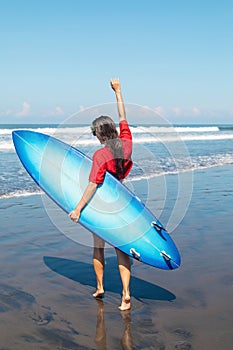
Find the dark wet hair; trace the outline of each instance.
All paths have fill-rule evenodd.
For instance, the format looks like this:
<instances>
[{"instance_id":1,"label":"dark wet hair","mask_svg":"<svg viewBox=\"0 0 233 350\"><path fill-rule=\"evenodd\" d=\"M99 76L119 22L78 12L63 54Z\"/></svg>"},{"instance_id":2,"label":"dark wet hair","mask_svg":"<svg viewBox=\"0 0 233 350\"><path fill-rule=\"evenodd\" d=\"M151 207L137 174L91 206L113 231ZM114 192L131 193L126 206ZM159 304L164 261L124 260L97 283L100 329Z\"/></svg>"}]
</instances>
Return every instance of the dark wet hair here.
<instances>
[{"instance_id":1,"label":"dark wet hair","mask_svg":"<svg viewBox=\"0 0 233 350\"><path fill-rule=\"evenodd\" d=\"M97 118L92 122L92 129L93 135L97 135L100 139L100 141L104 143L110 150L112 154L115 161L116 171L116 175L117 177L124 174L124 152L121 139L119 138L115 123L114 122L110 117L106 116L101 116Z\"/></svg>"}]
</instances>

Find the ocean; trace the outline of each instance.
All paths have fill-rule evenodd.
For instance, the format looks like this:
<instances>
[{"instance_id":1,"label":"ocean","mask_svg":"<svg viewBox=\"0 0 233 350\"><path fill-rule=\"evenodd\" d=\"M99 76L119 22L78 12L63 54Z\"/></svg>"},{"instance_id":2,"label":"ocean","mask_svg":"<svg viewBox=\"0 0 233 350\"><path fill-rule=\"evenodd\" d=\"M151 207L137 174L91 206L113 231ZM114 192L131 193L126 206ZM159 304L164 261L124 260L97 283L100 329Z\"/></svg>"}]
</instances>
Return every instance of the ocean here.
<instances>
[{"instance_id":1,"label":"ocean","mask_svg":"<svg viewBox=\"0 0 233 350\"><path fill-rule=\"evenodd\" d=\"M233 164L233 125L196 125L154 126L132 125L131 129L133 136L133 142L134 146L133 155L134 166L127 181L131 183L131 187L136 187L135 182L165 175L172 174L177 175L186 172L191 172L205 168L216 167L221 167L229 164ZM44 133L58 138L79 149L91 157L95 150L100 146L97 139L91 135L90 127L86 125L74 126L69 126L50 125L46 124L42 125L14 125L0 125L0 180L1 184L0 191L0 199L21 196L28 196L37 194L41 192L38 187L30 178L20 163L16 155L13 144L11 135L13 130L22 129L26 129Z\"/></svg>"}]
</instances>

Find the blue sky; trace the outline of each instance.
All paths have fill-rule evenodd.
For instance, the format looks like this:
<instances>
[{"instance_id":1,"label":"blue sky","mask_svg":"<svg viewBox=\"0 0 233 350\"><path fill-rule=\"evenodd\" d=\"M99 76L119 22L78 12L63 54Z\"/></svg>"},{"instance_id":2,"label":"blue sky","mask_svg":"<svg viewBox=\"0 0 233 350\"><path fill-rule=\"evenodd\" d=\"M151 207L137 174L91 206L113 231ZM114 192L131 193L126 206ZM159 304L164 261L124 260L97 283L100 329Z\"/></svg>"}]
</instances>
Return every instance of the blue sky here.
<instances>
[{"instance_id":1,"label":"blue sky","mask_svg":"<svg viewBox=\"0 0 233 350\"><path fill-rule=\"evenodd\" d=\"M0 72L1 82L0 123L14 122L19 123L43 123L60 122L81 109L104 103L114 102L114 96L109 86L109 77L121 77L125 103L133 103L148 107L162 114L172 123L233 123L233 2L229 0L150 0L138 1L120 0L116 1L66 0L55 1L51 0L0 0L0 43L1 47Z\"/></svg>"}]
</instances>

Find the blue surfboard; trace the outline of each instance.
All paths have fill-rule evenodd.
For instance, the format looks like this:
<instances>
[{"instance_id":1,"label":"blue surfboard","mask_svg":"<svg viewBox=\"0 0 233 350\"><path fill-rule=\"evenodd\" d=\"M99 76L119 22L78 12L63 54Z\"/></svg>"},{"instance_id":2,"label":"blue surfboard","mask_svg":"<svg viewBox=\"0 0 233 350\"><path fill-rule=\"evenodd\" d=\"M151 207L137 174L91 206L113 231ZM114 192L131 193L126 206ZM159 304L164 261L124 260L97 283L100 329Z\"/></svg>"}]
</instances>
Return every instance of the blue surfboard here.
<instances>
[{"instance_id":1,"label":"blue surfboard","mask_svg":"<svg viewBox=\"0 0 233 350\"><path fill-rule=\"evenodd\" d=\"M98 186L94 196L81 212L79 223L111 245L116 247L130 256L144 263L166 270L179 268L180 264L180 255L173 241L167 231L159 221L142 202L139 198L134 195L129 189L109 173L106 173L105 179L102 185ZM16 151L22 163L30 175L46 194L68 214L73 209L81 198L88 183L88 179L92 164L92 160L80 151L63 142L45 134L24 130L19 130L12 133L13 140Z\"/></svg>"}]
</instances>

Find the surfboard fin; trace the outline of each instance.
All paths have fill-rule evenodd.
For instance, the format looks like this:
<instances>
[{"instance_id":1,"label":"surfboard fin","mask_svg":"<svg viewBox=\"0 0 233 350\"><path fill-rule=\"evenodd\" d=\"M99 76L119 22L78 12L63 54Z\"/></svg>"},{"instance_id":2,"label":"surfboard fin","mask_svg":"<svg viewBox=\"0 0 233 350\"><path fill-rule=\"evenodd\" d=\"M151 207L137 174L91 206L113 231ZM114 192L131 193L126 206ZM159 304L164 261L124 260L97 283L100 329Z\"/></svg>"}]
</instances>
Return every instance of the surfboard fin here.
<instances>
[{"instance_id":1,"label":"surfboard fin","mask_svg":"<svg viewBox=\"0 0 233 350\"><path fill-rule=\"evenodd\" d=\"M135 257L135 259L140 261L141 260L140 257L140 253L138 252L133 248L132 249L131 247L130 252L132 255L134 259Z\"/></svg>"},{"instance_id":2,"label":"surfboard fin","mask_svg":"<svg viewBox=\"0 0 233 350\"><path fill-rule=\"evenodd\" d=\"M167 232L167 230L160 224L158 222L152 221L151 224L152 226L156 228L156 229L160 231L163 230Z\"/></svg>"},{"instance_id":3,"label":"surfboard fin","mask_svg":"<svg viewBox=\"0 0 233 350\"><path fill-rule=\"evenodd\" d=\"M170 261L171 260L171 256L168 254L163 250L164 251L160 251L160 255L167 261Z\"/></svg>"},{"instance_id":4,"label":"surfboard fin","mask_svg":"<svg viewBox=\"0 0 233 350\"><path fill-rule=\"evenodd\" d=\"M161 253L160 254L164 259L167 265L171 270L175 268L174 265L177 265L178 268L178 266L174 260L173 260L169 254L168 254L163 250L159 252Z\"/></svg>"},{"instance_id":5,"label":"surfboard fin","mask_svg":"<svg viewBox=\"0 0 233 350\"><path fill-rule=\"evenodd\" d=\"M167 239L165 234L163 233L168 231L160 224L154 221L153 222L152 220L151 225L154 227L156 231L161 237L163 239L166 241Z\"/></svg>"}]
</instances>

